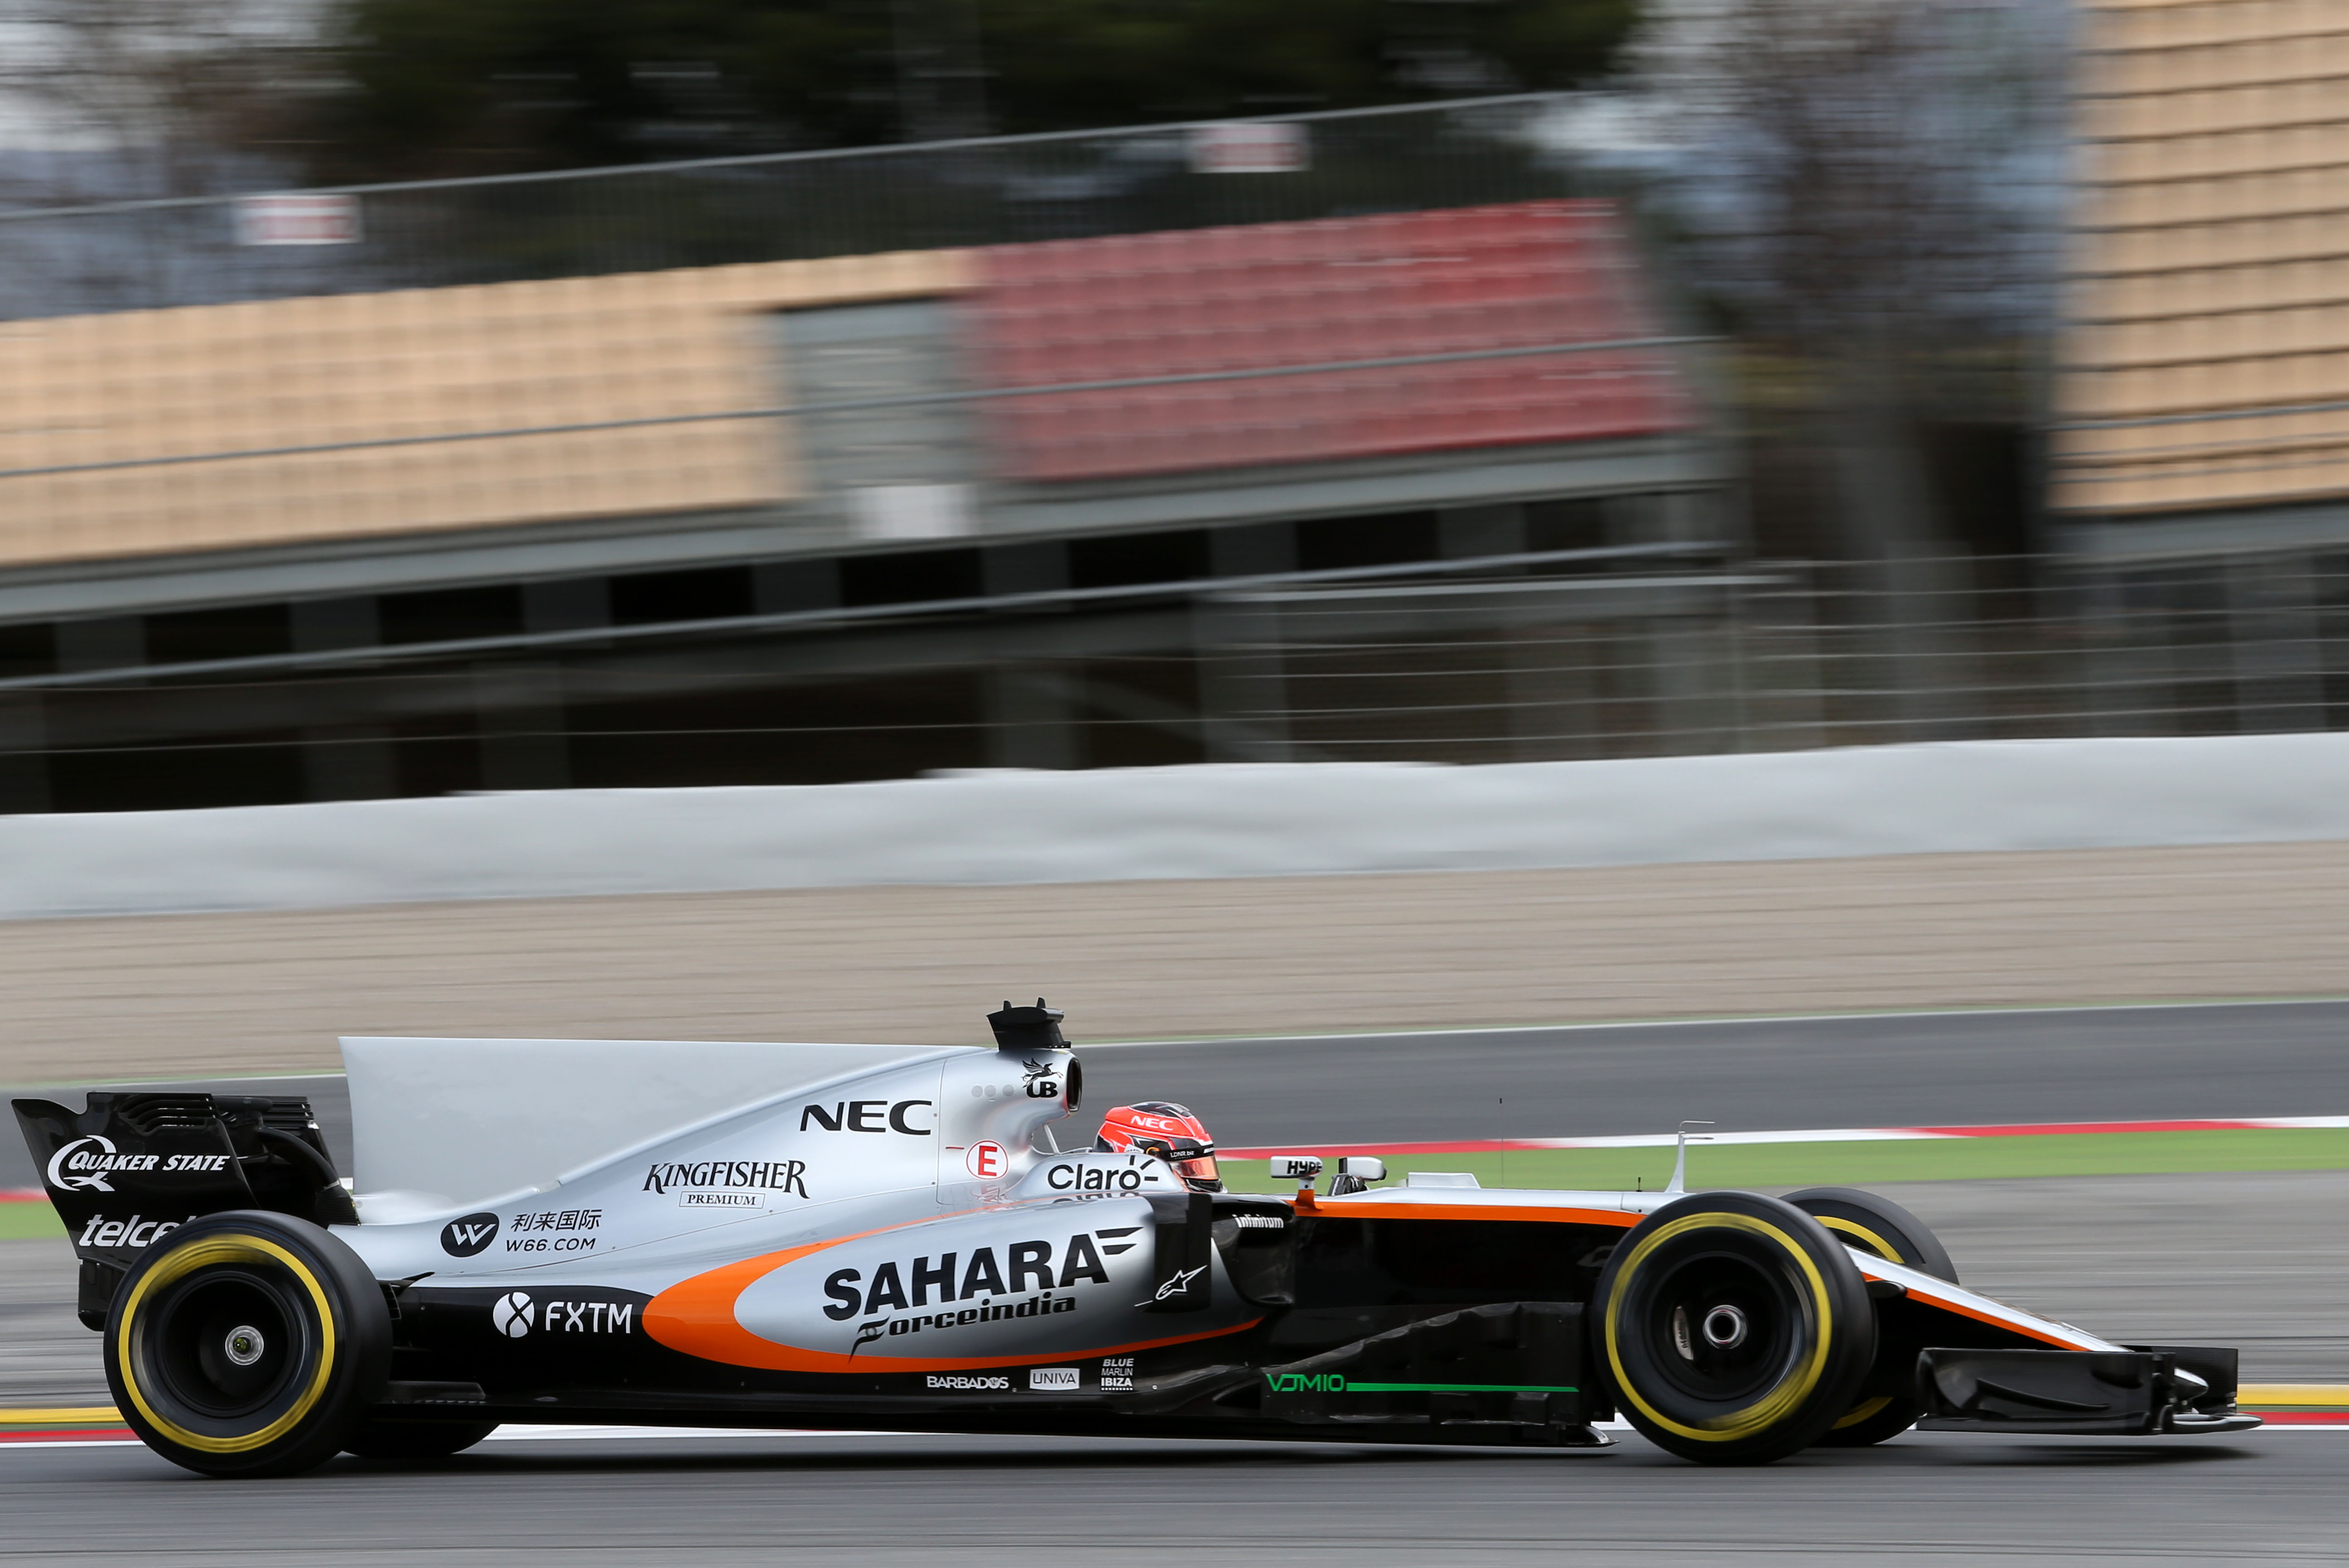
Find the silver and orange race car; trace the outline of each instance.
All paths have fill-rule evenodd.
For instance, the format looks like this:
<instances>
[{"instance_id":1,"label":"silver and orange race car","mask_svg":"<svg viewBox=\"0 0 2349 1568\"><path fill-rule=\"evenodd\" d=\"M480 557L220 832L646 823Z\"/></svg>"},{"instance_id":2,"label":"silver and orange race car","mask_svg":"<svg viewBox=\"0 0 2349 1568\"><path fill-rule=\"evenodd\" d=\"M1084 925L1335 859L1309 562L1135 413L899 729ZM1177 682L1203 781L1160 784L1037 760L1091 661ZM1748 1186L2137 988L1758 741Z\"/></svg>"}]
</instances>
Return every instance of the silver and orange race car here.
<instances>
[{"instance_id":1,"label":"silver and orange race car","mask_svg":"<svg viewBox=\"0 0 2349 1568\"><path fill-rule=\"evenodd\" d=\"M458 1453L503 1423L594 1423L1603 1448L1617 1413L1659 1446L1702 1463L1764 1463L1816 1445L1869 1445L1910 1428L2125 1436L2240 1429L2233 1350L2116 1344L1964 1290L1933 1235L1899 1205L1848 1189L1793 1193L1501 1190L1423 1172L1390 1187L1377 1160L1342 1160L1325 1191L1309 1153L1274 1161L1293 1195L1225 1191L1199 1139L1150 1137L1154 1117L1127 1118L1115 1143L1062 1153L1051 1131L1080 1108L1082 1068L1042 1002L991 1013L995 1047L347 1038L356 1170L342 1178L304 1100L226 1094L88 1093L86 1109L18 1099L15 1110L80 1260L80 1302L122 1416L160 1455L209 1475L290 1474L337 1455L428 1459Z\"/></svg>"}]
</instances>

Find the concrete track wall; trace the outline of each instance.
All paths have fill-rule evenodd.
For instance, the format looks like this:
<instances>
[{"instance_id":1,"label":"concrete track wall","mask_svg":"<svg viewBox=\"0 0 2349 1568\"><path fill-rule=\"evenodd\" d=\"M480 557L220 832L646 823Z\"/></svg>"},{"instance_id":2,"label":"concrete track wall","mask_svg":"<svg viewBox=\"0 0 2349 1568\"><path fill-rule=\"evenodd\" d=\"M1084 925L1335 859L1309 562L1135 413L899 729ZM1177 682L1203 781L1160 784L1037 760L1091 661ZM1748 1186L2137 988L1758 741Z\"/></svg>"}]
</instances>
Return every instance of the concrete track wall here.
<instances>
[{"instance_id":1,"label":"concrete track wall","mask_svg":"<svg viewBox=\"0 0 2349 1568\"><path fill-rule=\"evenodd\" d=\"M1382 764L1217 765L1081 772L995 772L828 786L545 792L195 811L0 818L0 918L352 905L406 901L918 884L971 886L1474 870L2349 839L2349 732L2249 736L1990 742L1463 767ZM1191 896L1137 890L1137 900Z\"/></svg>"},{"instance_id":2,"label":"concrete track wall","mask_svg":"<svg viewBox=\"0 0 2349 1568\"><path fill-rule=\"evenodd\" d=\"M993 1004L1042 993L1067 1009L1079 1040L1787 1012L2341 993L2349 982L2349 841L2279 845L1970 854L1513 871L988 887L874 887L25 921L0 925L0 1083L89 1082L112 1076L337 1067L337 1033L976 1041Z\"/></svg>"}]
</instances>

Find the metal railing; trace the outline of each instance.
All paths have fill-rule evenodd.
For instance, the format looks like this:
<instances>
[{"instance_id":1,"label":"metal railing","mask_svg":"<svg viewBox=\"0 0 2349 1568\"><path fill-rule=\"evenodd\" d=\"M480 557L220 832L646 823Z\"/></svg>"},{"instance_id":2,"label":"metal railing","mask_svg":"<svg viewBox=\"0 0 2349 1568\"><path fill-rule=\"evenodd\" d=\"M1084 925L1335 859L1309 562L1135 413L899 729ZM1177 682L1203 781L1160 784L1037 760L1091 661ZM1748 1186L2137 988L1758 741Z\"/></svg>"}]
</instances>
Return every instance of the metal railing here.
<instances>
[{"instance_id":1,"label":"metal railing","mask_svg":"<svg viewBox=\"0 0 2349 1568\"><path fill-rule=\"evenodd\" d=\"M1310 590L1233 596L1246 615L1223 651L1232 718L1253 740L1245 755L1479 763L1815 747L1908 741L2266 732L2349 727L2349 558L2288 555L2087 571L2067 563L1971 558L1870 565L1763 562L1733 572L1487 582L1482 606L1453 588L1385 595Z\"/></svg>"},{"instance_id":2,"label":"metal railing","mask_svg":"<svg viewBox=\"0 0 2349 1568\"><path fill-rule=\"evenodd\" d=\"M1285 172L1205 172L1195 167L1190 123L337 188L357 201L358 239L334 244L241 244L235 192L80 204L33 203L0 211L0 319L309 296L563 277L1453 207L1571 193L1564 162L1542 151L1527 130L1557 99L1537 94L1278 117L1305 130L1305 165Z\"/></svg>"},{"instance_id":3,"label":"metal railing","mask_svg":"<svg viewBox=\"0 0 2349 1568\"><path fill-rule=\"evenodd\" d=\"M1073 767L1231 760L1506 763L1946 740L2265 732L2349 727L2349 554L2106 568L2017 560L1721 564L1717 545L1576 551L826 611L181 668L150 667L0 691L0 809L94 809L480 788L823 782L980 765Z\"/></svg>"}]
</instances>

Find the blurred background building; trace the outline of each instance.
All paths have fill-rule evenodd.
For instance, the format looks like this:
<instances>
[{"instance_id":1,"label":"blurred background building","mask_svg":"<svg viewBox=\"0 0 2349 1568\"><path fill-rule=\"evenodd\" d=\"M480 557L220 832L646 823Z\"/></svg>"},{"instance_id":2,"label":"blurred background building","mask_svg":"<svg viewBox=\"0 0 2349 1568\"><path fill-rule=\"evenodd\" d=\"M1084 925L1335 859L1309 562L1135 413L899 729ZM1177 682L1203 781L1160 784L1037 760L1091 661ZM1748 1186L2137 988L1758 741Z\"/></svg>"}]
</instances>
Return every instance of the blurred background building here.
<instances>
[{"instance_id":1,"label":"blurred background building","mask_svg":"<svg viewBox=\"0 0 2349 1568\"><path fill-rule=\"evenodd\" d=\"M0 811L118 809L581 785L824 782L952 768L1335 758L1487 762L1963 736L2326 727L2349 696L2337 556L2349 548L2349 421L2335 334L2349 300L2337 188L2349 155L2349 30L2321 0L1657 1L1644 10L1557 1L1413 23L1350 82L1297 94L1386 100L1300 114L1230 112L1250 91L1195 64L1171 106L1216 117L1135 129L972 133L1115 112L984 50L995 13L909 10L878 87L832 98L717 58L535 119L482 86L467 122L409 117L406 140L284 135L294 109L252 83L326 79L332 60L268 26L144 88L145 130L80 128L0 164ZM408 101L362 68L335 125ZM1585 26L1541 47L1497 25L1523 11ZM514 80L512 39L472 63L482 84ZM426 175L289 191L322 172ZM396 5L356 5L376 53ZM136 40L203 10L140 12ZM530 167L603 151L628 161L596 169ZM1573 90L1457 96L1553 78Z\"/></svg>"}]
</instances>

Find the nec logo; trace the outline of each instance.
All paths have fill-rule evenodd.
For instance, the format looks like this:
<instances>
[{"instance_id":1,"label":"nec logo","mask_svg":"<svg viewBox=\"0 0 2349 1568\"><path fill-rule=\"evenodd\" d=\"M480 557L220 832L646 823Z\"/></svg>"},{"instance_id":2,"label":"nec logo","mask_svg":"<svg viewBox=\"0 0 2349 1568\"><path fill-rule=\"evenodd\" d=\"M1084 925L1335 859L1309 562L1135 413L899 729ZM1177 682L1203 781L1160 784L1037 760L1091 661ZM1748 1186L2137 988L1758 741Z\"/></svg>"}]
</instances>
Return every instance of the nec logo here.
<instances>
[{"instance_id":1,"label":"nec logo","mask_svg":"<svg viewBox=\"0 0 2349 1568\"><path fill-rule=\"evenodd\" d=\"M812 1127L833 1132L881 1133L889 1132L919 1137L930 1137L931 1127L911 1126L906 1116L915 1108L933 1108L933 1102L926 1099L908 1099L893 1103L881 1100L861 1100L836 1103L828 1108L819 1104L803 1106L800 1130L805 1132Z\"/></svg>"},{"instance_id":2,"label":"nec logo","mask_svg":"<svg viewBox=\"0 0 2349 1568\"><path fill-rule=\"evenodd\" d=\"M482 1212L461 1217L444 1225L440 1238L443 1251L455 1257L471 1257L480 1254L489 1247L498 1232L500 1221L494 1213Z\"/></svg>"}]
</instances>

